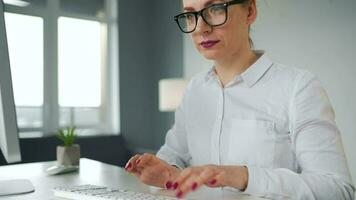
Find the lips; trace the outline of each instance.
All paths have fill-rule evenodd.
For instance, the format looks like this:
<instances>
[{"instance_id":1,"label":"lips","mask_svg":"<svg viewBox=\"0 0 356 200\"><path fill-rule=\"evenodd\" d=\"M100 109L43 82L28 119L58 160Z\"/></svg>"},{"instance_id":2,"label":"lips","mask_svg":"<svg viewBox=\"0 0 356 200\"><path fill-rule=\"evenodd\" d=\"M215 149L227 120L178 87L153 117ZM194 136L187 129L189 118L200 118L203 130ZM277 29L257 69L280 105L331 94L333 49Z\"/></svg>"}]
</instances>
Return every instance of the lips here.
<instances>
[{"instance_id":1,"label":"lips","mask_svg":"<svg viewBox=\"0 0 356 200\"><path fill-rule=\"evenodd\" d=\"M211 48L212 47L220 41L218 40L206 40L208 41L204 41L200 43L201 46L205 48Z\"/></svg>"}]
</instances>

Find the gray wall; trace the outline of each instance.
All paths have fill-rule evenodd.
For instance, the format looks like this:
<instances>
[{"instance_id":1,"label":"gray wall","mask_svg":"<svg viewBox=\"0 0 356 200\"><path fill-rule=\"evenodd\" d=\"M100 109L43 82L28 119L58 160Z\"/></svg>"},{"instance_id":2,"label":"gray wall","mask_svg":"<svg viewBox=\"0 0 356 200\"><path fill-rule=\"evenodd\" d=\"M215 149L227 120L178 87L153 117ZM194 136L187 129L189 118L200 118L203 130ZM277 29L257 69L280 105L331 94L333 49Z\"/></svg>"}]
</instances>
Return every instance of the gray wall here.
<instances>
[{"instance_id":1,"label":"gray wall","mask_svg":"<svg viewBox=\"0 0 356 200\"><path fill-rule=\"evenodd\" d=\"M306 69L317 75L322 82L328 93L335 110L337 123L340 129L346 154L352 175L354 183L356 182L356 148L355 144L356 138L356 94L355 90L356 82L356 66L355 62L356 50L356 0L312 0L275 0L273 1L257 0L259 15L256 22L252 28L252 38L257 49L263 49L276 61L292 66ZM186 37L184 40L184 72L186 77L190 77L199 71L207 68L211 63L203 59L195 50L191 43L190 38Z\"/></svg>"},{"instance_id":2,"label":"gray wall","mask_svg":"<svg viewBox=\"0 0 356 200\"><path fill-rule=\"evenodd\" d=\"M120 105L121 131L129 147L137 150L137 148L156 150L163 144L166 132L173 123L173 113L163 113L158 111L158 81L163 78L178 77L182 77L183 73L183 45L182 36L173 21L173 16L179 11L180 7L179 1L153 0L148 1L144 0L119 0L119 47L120 91Z\"/></svg>"}]
</instances>

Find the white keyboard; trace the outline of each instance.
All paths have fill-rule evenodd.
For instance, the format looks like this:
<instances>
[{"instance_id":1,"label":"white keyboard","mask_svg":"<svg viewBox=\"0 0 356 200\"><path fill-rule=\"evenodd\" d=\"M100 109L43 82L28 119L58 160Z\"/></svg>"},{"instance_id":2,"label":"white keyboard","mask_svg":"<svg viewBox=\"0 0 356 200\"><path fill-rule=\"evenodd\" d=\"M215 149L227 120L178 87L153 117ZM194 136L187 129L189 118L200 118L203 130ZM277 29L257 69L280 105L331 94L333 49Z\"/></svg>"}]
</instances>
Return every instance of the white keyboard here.
<instances>
[{"instance_id":1,"label":"white keyboard","mask_svg":"<svg viewBox=\"0 0 356 200\"><path fill-rule=\"evenodd\" d=\"M55 197L59 197L78 200L176 200L176 198L157 195L153 194L137 192L116 188L111 188L99 186L91 185L79 185L75 186L65 186L57 187L53 189Z\"/></svg>"}]
</instances>

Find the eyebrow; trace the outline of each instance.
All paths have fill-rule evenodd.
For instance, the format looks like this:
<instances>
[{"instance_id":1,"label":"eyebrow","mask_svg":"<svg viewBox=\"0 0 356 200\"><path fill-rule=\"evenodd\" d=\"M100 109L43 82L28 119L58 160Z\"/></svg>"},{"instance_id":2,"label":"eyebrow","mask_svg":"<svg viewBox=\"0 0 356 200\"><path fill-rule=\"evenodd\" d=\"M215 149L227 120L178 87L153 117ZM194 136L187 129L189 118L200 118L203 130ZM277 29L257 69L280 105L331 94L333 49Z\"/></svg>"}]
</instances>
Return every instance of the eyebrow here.
<instances>
[{"instance_id":1,"label":"eyebrow","mask_svg":"<svg viewBox=\"0 0 356 200\"><path fill-rule=\"evenodd\" d=\"M226 1L222 0L212 0L205 2L204 7L207 7L215 3L223 3ZM184 7L183 10L186 11L195 11L195 9L191 7Z\"/></svg>"}]
</instances>

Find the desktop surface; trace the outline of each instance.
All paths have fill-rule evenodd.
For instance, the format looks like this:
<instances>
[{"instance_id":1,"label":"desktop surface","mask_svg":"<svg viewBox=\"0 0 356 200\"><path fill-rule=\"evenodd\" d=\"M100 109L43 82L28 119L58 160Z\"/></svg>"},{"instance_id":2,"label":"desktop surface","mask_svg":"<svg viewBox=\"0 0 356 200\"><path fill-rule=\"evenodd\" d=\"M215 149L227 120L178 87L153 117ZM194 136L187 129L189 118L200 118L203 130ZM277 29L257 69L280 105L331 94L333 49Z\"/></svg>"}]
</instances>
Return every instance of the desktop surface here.
<instances>
[{"instance_id":1,"label":"desktop surface","mask_svg":"<svg viewBox=\"0 0 356 200\"><path fill-rule=\"evenodd\" d=\"M174 196L174 192L147 186L139 182L137 178L127 173L123 168L116 166L84 158L80 159L80 170L76 172L65 174L50 176L45 173L46 169L56 164L55 161L12 165L0 166L0 181L12 179L29 179L35 187L35 192L27 194L2 197L0 199L19 200L26 199L47 200L62 199L53 196L52 188L59 186L72 185L77 185L90 184L116 188L121 188L139 192L145 192L170 196ZM219 189L221 188L213 189L203 188L195 192L189 194L185 199L202 199L206 200L213 199L220 199L227 200L240 199L245 200L262 199L260 198L244 195L239 195L236 193Z\"/></svg>"}]
</instances>

